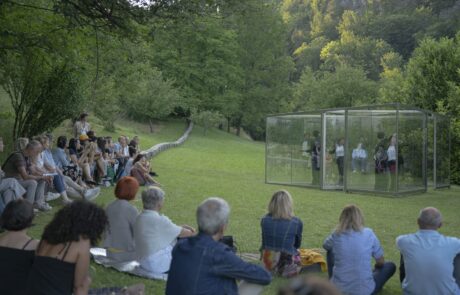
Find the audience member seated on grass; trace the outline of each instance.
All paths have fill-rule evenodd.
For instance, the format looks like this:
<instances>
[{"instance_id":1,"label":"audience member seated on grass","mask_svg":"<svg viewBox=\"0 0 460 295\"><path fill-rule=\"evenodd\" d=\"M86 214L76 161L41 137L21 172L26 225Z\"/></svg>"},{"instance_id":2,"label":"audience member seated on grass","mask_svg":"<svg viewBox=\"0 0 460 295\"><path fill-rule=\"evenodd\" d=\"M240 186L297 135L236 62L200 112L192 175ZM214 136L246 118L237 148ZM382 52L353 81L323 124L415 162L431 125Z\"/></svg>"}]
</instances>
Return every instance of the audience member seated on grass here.
<instances>
[{"instance_id":1,"label":"audience member seated on grass","mask_svg":"<svg viewBox=\"0 0 460 295\"><path fill-rule=\"evenodd\" d=\"M274 193L268 206L268 214L261 219L262 243L261 250L262 260L266 268L273 273L285 277L289 277L297 275L300 271L301 267L301 261L298 250L301 244L302 236L303 224L301 220L294 216L292 198L288 191L282 190Z\"/></svg>"},{"instance_id":2,"label":"audience member seated on grass","mask_svg":"<svg viewBox=\"0 0 460 295\"><path fill-rule=\"evenodd\" d=\"M131 171L133 166L133 163L135 159L138 155L137 149L131 146L129 148L129 152L130 156L124 168L124 170L122 173L123 176L127 176L131 175Z\"/></svg>"},{"instance_id":3,"label":"audience member seated on grass","mask_svg":"<svg viewBox=\"0 0 460 295\"><path fill-rule=\"evenodd\" d=\"M67 189L64 177L62 173L57 168L51 153L50 148L50 144L48 136L40 136L36 139L38 139L42 145L42 151L33 161L37 168L36 172L38 172L37 175L44 174L53 174L53 186L55 191L61 196L63 204L66 204L71 202L67 195ZM72 188L75 184L72 181ZM80 187L76 184L75 185L78 189Z\"/></svg>"},{"instance_id":4,"label":"audience member seated on grass","mask_svg":"<svg viewBox=\"0 0 460 295\"><path fill-rule=\"evenodd\" d=\"M21 199L10 201L1 216L1 225L7 232L0 236L0 275L2 282L0 285L0 294L5 295L18 295L25 294L27 278L35 255L35 250L39 242L28 236L27 233L28 228L32 225L32 221L34 216L33 207L28 201Z\"/></svg>"},{"instance_id":5,"label":"audience member seated on grass","mask_svg":"<svg viewBox=\"0 0 460 295\"><path fill-rule=\"evenodd\" d=\"M19 183L15 178L6 178L0 166L0 215L2 211L3 213L4 208L10 201L21 198L26 192L26 191ZM4 145L2 137L0 137L0 154L4 149Z\"/></svg>"},{"instance_id":6,"label":"audience member seated on grass","mask_svg":"<svg viewBox=\"0 0 460 295\"><path fill-rule=\"evenodd\" d=\"M114 144L114 149L116 157L123 161L125 161L129 156L129 151L128 144L126 136L123 136L123 135L118 138L118 142Z\"/></svg>"},{"instance_id":7,"label":"audience member seated on grass","mask_svg":"<svg viewBox=\"0 0 460 295\"><path fill-rule=\"evenodd\" d=\"M229 220L230 208L226 201L220 198L209 198L200 204L196 213L199 232L197 236L179 240L172 253L173 258L168 276L166 295L187 294L191 295L196 294L259 294L263 289L262 285L268 285L272 279L270 273L261 266L255 265L244 261L240 258L226 245L218 241L223 237ZM241 280L238 287L236 280Z\"/></svg>"},{"instance_id":8,"label":"audience member seated on grass","mask_svg":"<svg viewBox=\"0 0 460 295\"><path fill-rule=\"evenodd\" d=\"M28 138L20 137L22 138L18 138L15 143L15 151L23 151L26 147L29 142L29 140Z\"/></svg>"},{"instance_id":9,"label":"audience member seated on grass","mask_svg":"<svg viewBox=\"0 0 460 295\"><path fill-rule=\"evenodd\" d=\"M323 246L327 251L327 259L329 276L334 284L345 294L366 295L378 293L395 272L396 268L395 264L391 262L385 262L383 249L381 248L379 240L371 229L364 226L364 219L361 211L356 205L348 205L343 210L340 216L339 223L336 229L324 242ZM376 261L374 270L371 269L371 260L372 256Z\"/></svg>"},{"instance_id":10,"label":"audience member seated on grass","mask_svg":"<svg viewBox=\"0 0 460 295\"><path fill-rule=\"evenodd\" d=\"M52 155L56 168L60 173L64 175L64 180L67 187L67 191L69 196L73 198L79 198L81 197L88 200L91 200L98 196L100 192L100 188L89 189L81 180L81 175L79 167L71 164L65 152L65 149L67 145L67 138L64 136L59 136L57 140L57 147L52 150Z\"/></svg>"},{"instance_id":11,"label":"audience member seated on grass","mask_svg":"<svg viewBox=\"0 0 460 295\"><path fill-rule=\"evenodd\" d=\"M95 183L92 178L91 173L91 169L88 163L84 163L83 161L80 161L80 156L82 152L82 146L79 139L78 139L73 138L69 140L68 150L69 156L70 159L72 164L78 167L82 174L82 179L87 182L95 184Z\"/></svg>"},{"instance_id":12,"label":"audience member seated on grass","mask_svg":"<svg viewBox=\"0 0 460 295\"><path fill-rule=\"evenodd\" d=\"M91 184L97 184L94 180L94 175L93 171L95 170L96 166L96 162L95 160L97 147L96 143L93 142L89 142L84 144L83 150L78 158L79 164L83 172L84 181Z\"/></svg>"},{"instance_id":13,"label":"audience member seated on grass","mask_svg":"<svg viewBox=\"0 0 460 295\"><path fill-rule=\"evenodd\" d=\"M109 160L106 154L106 147L107 143L105 139L102 137L100 137L95 140L97 146L96 151L96 158L95 156L97 167L97 171L98 177L99 179L103 179L107 177L107 171L109 164Z\"/></svg>"},{"instance_id":14,"label":"audience member seated on grass","mask_svg":"<svg viewBox=\"0 0 460 295\"><path fill-rule=\"evenodd\" d=\"M179 226L175 224L167 217L160 213L164 203L165 193L160 188L154 187L150 187L142 192L143 210L141 214L137 217L134 227L134 235L136 251L141 268L155 275L163 274L169 271L171 260L171 252L178 238L182 238L191 236L195 234L195 230L191 227L187 225Z\"/></svg>"},{"instance_id":15,"label":"audience member seated on grass","mask_svg":"<svg viewBox=\"0 0 460 295\"><path fill-rule=\"evenodd\" d=\"M115 189L115 195L117 199L108 205L106 209L109 225L105 233L103 247L107 248L107 256L117 261L129 261L136 260L136 255L134 239L134 227L139 211L130 202L134 200L139 189L139 185L136 179L132 177L123 177L117 182Z\"/></svg>"},{"instance_id":16,"label":"audience member seated on grass","mask_svg":"<svg viewBox=\"0 0 460 295\"><path fill-rule=\"evenodd\" d=\"M82 113L79 118L80 119L76 121L74 125L74 137L77 138L81 135L87 135L87 133L91 130L91 126L90 125L87 121L88 114L86 113Z\"/></svg>"},{"instance_id":17,"label":"audience member seated on grass","mask_svg":"<svg viewBox=\"0 0 460 295\"><path fill-rule=\"evenodd\" d=\"M95 142L97 143L98 136L97 138L95 131L93 130L91 130L87 132L87 136L88 136L90 142Z\"/></svg>"},{"instance_id":18,"label":"audience member seated on grass","mask_svg":"<svg viewBox=\"0 0 460 295\"><path fill-rule=\"evenodd\" d=\"M139 138L136 134L136 137L135 135L131 141L130 141L128 146L130 147L134 147L138 153L142 152L140 150L140 144L139 146L140 140Z\"/></svg>"},{"instance_id":19,"label":"audience member seated on grass","mask_svg":"<svg viewBox=\"0 0 460 295\"><path fill-rule=\"evenodd\" d=\"M16 179L26 191L26 199L33 204L36 209L43 211L51 210L51 206L46 203L44 199L44 195L46 184L52 182L52 177L41 175L37 176L30 173L31 162L30 158L37 157L42 148L40 142L33 140L27 144L27 145L23 151L18 151L11 154L7 159L2 169L3 169L7 178L11 177Z\"/></svg>"},{"instance_id":20,"label":"audience member seated on grass","mask_svg":"<svg viewBox=\"0 0 460 295\"><path fill-rule=\"evenodd\" d=\"M341 295L342 293L331 283L327 280L323 278L315 276L299 276L291 279L287 285L279 289L278 295Z\"/></svg>"},{"instance_id":21,"label":"audience member seated on grass","mask_svg":"<svg viewBox=\"0 0 460 295\"><path fill-rule=\"evenodd\" d=\"M87 201L76 201L67 205L57 212L53 219L45 228L40 242L37 248L36 255L29 277L27 284L28 288L28 294L58 294L62 295L69 294L87 294L91 281L88 273L89 269L90 256L89 251L91 246L96 244L100 238L107 225L107 217L103 209Z\"/></svg>"},{"instance_id":22,"label":"audience member seated on grass","mask_svg":"<svg viewBox=\"0 0 460 295\"><path fill-rule=\"evenodd\" d=\"M421 210L417 222L420 230L415 233L399 236L396 240L396 244L402 255L404 268L400 269L405 276L401 276L403 293L408 294L426 295L431 294L460 294L460 287L453 276L455 270L457 274L460 269L454 270L454 260L456 256L459 260L460 248L460 239L452 237L444 236L437 231L442 225L442 216L438 209L432 207L428 207ZM456 268L460 267L457 260Z\"/></svg>"},{"instance_id":23,"label":"audience member seated on grass","mask_svg":"<svg viewBox=\"0 0 460 295\"><path fill-rule=\"evenodd\" d=\"M145 154L140 154L134 159L133 164L133 166L131 170L131 176L135 177L141 186L142 185L148 186L153 185L160 185L160 183L154 180L152 176L150 174L150 166L147 159Z\"/></svg>"}]
</instances>

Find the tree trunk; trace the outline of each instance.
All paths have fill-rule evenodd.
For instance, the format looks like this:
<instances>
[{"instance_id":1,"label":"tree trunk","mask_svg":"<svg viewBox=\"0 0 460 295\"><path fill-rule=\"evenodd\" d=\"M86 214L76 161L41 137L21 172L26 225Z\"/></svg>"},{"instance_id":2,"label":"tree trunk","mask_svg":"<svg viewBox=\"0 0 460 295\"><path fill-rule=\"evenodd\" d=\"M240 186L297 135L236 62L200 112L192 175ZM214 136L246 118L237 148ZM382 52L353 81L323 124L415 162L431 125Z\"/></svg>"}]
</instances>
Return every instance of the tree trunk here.
<instances>
[{"instance_id":1,"label":"tree trunk","mask_svg":"<svg viewBox=\"0 0 460 295\"><path fill-rule=\"evenodd\" d=\"M231 118L227 117L227 132L230 133L230 119Z\"/></svg>"},{"instance_id":2,"label":"tree trunk","mask_svg":"<svg viewBox=\"0 0 460 295\"><path fill-rule=\"evenodd\" d=\"M150 133L154 133L153 122L150 118L149 121Z\"/></svg>"}]
</instances>

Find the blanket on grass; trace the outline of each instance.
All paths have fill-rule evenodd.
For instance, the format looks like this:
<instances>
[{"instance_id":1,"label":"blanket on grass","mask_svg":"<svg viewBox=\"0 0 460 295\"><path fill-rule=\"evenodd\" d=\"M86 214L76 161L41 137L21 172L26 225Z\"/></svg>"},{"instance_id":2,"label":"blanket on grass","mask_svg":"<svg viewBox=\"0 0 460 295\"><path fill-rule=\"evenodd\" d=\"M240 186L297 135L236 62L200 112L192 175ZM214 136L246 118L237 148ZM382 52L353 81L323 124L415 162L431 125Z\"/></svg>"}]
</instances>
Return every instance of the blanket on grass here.
<instances>
[{"instance_id":1,"label":"blanket on grass","mask_svg":"<svg viewBox=\"0 0 460 295\"><path fill-rule=\"evenodd\" d=\"M96 263L104 266L109 268L113 268L118 271L141 277L150 279L163 280L167 280L167 274L163 274L159 275L150 273L144 270L139 266L139 262L135 261L131 261L123 262L115 261L107 256L106 249L102 248L95 247L90 249L90 252L92 257Z\"/></svg>"}]
</instances>

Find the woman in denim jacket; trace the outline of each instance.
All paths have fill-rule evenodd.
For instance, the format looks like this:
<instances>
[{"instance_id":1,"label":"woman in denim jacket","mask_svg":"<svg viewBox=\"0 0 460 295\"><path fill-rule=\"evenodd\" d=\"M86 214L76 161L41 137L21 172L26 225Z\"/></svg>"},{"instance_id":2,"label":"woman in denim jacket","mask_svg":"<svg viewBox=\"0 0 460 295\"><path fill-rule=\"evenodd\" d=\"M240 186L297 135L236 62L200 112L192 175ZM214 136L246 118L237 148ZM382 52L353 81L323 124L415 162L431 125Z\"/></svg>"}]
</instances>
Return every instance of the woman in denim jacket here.
<instances>
[{"instance_id":1,"label":"woman in denim jacket","mask_svg":"<svg viewBox=\"0 0 460 295\"><path fill-rule=\"evenodd\" d=\"M292 197L286 190L282 190L275 193L272 197L268 207L268 213L263 217L261 221L262 239L261 254L263 262L266 268L273 273L285 277L289 277L299 274L301 267L298 249L301 245L303 225L302 221L298 218L294 216Z\"/></svg>"}]
</instances>

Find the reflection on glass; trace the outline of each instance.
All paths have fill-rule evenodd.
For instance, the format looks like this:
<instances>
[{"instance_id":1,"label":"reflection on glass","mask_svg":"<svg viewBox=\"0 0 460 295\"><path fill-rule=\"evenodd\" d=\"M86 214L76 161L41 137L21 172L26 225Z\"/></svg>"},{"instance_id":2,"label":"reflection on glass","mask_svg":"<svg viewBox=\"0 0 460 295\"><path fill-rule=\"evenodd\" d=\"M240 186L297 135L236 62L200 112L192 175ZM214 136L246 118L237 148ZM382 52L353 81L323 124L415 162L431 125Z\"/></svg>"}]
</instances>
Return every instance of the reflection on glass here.
<instances>
[{"instance_id":1,"label":"reflection on glass","mask_svg":"<svg viewBox=\"0 0 460 295\"><path fill-rule=\"evenodd\" d=\"M267 117L266 144L266 182L271 183L319 187L323 189L345 189L349 191L356 191L395 194L426 190L427 174L433 175L437 187L449 186L450 165L449 120L445 117L426 113L415 109L406 108L396 105L391 105L366 108L349 108L342 110L331 110L300 114L292 114ZM426 158L432 159L431 163L426 163ZM426 146L428 138L430 146Z\"/></svg>"}]
</instances>

